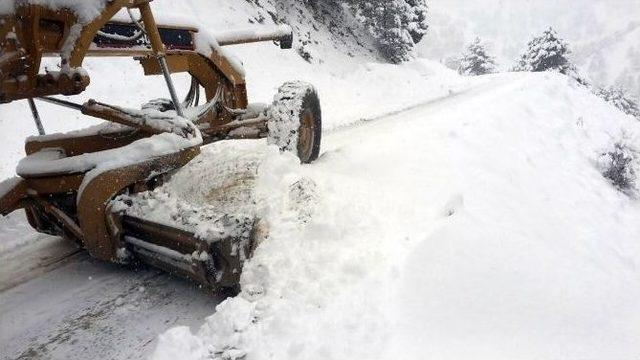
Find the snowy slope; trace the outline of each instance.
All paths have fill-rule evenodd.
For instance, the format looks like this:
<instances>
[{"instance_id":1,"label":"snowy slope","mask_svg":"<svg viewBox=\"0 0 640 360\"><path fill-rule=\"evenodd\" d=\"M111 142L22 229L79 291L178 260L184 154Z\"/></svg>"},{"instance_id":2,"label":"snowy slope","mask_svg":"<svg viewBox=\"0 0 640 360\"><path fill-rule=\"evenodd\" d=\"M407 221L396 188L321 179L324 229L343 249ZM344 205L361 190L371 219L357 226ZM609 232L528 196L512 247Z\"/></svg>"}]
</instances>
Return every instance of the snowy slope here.
<instances>
[{"instance_id":1,"label":"snowy slope","mask_svg":"<svg viewBox=\"0 0 640 360\"><path fill-rule=\"evenodd\" d=\"M503 69L509 69L514 65L517 57L532 37L541 33L551 25L572 45L574 60L584 74L589 77L598 85L623 85L640 99L640 2L636 0L586 0L582 1L560 0L531 1L527 0L485 0L477 1L455 0L430 0L430 31L419 46L418 53L423 56L451 63L476 36L480 36L492 45L493 51Z\"/></svg>"},{"instance_id":2,"label":"snowy slope","mask_svg":"<svg viewBox=\"0 0 640 360\"><path fill-rule=\"evenodd\" d=\"M640 123L620 113L568 79L555 74L507 74L482 78L459 93L385 118L328 133L323 154L317 163L301 167L293 158L272 152L262 164L257 181L263 204L262 214L271 222L271 237L262 244L244 270L242 295L222 303L200 331L193 334L186 328L176 328L162 335L153 359L230 359L234 358L259 359L398 359L634 359L640 346L640 270L640 203L615 190L600 174L595 164L598 156L625 132L634 145L640 143ZM311 217L300 222L299 207L310 209ZM302 202L295 190L302 181L307 194Z\"/></svg>"}]
</instances>

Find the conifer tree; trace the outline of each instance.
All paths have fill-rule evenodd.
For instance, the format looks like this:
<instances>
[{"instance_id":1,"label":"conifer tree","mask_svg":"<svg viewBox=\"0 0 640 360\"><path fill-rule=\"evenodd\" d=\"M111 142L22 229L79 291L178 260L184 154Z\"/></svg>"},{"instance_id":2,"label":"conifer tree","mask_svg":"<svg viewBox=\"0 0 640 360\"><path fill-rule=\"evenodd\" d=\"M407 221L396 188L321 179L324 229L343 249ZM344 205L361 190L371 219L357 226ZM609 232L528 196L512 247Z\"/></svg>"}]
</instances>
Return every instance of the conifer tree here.
<instances>
[{"instance_id":1,"label":"conifer tree","mask_svg":"<svg viewBox=\"0 0 640 360\"><path fill-rule=\"evenodd\" d=\"M527 48L520 58L516 70L521 71L541 72L544 71L556 71L566 75L575 75L576 71L574 66L567 56L571 53L568 44L560 38L554 29L550 28L543 33L543 34L532 39L528 44Z\"/></svg>"},{"instance_id":2,"label":"conifer tree","mask_svg":"<svg viewBox=\"0 0 640 360\"><path fill-rule=\"evenodd\" d=\"M481 42L480 38L476 38L473 43L469 45L463 54L458 71L461 75L472 76L483 75L497 72L496 71L496 66L494 58L488 54L486 48Z\"/></svg>"},{"instance_id":3,"label":"conifer tree","mask_svg":"<svg viewBox=\"0 0 640 360\"><path fill-rule=\"evenodd\" d=\"M622 111L626 114L633 116L639 120L640 120L640 109L637 102L631 96L627 95L625 91L621 88L615 87L610 87L606 88L601 88L595 91L596 95L597 95L613 105Z\"/></svg>"},{"instance_id":4,"label":"conifer tree","mask_svg":"<svg viewBox=\"0 0 640 360\"><path fill-rule=\"evenodd\" d=\"M398 63L408 60L412 49L423 37L428 29L427 20L428 9L425 0L342 0L351 10L375 40L380 54L392 63Z\"/></svg>"}]
</instances>

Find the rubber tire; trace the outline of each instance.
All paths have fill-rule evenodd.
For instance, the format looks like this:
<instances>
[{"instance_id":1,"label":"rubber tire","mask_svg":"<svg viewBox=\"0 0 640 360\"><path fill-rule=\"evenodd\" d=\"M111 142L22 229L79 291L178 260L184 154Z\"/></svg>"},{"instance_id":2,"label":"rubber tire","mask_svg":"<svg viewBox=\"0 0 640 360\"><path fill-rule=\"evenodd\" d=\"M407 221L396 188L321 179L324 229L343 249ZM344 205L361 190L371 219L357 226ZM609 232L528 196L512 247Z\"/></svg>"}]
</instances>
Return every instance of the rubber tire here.
<instances>
[{"instance_id":1,"label":"rubber tire","mask_svg":"<svg viewBox=\"0 0 640 360\"><path fill-rule=\"evenodd\" d=\"M268 112L268 125L269 129L268 140L269 144L275 144L279 146L280 150L294 152L303 164L314 162L319 156L321 147L322 131L322 118L320 101L316 89L310 84L299 81L285 83L280 87ZM311 128L312 134L307 134L309 142L305 148L301 148L302 142L300 136L305 132L301 130L306 118L308 124L307 129ZM274 131L283 127L283 123L292 122L296 123L288 126L295 129L282 135L282 131ZM292 149L293 143L297 144L296 149Z\"/></svg>"}]
</instances>

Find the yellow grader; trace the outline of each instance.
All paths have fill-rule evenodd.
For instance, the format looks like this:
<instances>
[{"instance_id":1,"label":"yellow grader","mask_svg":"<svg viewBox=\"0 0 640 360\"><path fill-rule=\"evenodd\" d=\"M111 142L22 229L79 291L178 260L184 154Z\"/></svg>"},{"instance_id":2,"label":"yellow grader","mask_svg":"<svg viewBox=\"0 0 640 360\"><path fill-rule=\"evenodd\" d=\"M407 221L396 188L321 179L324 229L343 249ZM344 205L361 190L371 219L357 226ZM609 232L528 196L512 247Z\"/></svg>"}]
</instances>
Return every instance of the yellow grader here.
<instances>
[{"instance_id":1,"label":"yellow grader","mask_svg":"<svg viewBox=\"0 0 640 360\"><path fill-rule=\"evenodd\" d=\"M78 243L97 259L122 264L143 262L191 279L211 289L237 289L243 263L253 252L256 219L239 235L205 238L187 230L128 215L113 208L113 200L123 194L135 194L154 189L197 156L202 146L221 140L267 138L283 151L292 151L306 164L318 158L321 138L321 111L317 93L311 85L300 82L283 84L271 105L253 105L248 103L244 72L241 65L226 53L223 46L272 40L285 49L292 46L292 31L287 25L265 30L229 32L213 36L198 26L156 23L149 0L100 0L64 1L14 0L0 15L0 104L20 100L28 101L41 136L30 137L25 143L26 156L17 168L17 176L0 183L0 213L4 216L18 209L24 209L31 226L40 232L63 237ZM145 75L163 75L170 98L150 101L140 109L129 109L92 100L79 104L53 96L69 96L83 93L90 83L90 75L82 68L83 60L87 57L132 57L141 64ZM102 125L65 134L44 135L34 99L70 108L85 115L108 121ZM188 73L192 80L185 99L179 100L170 75L174 73ZM43 57L60 57L60 71L41 70ZM83 8L94 4L93 15Z\"/></svg>"}]
</instances>

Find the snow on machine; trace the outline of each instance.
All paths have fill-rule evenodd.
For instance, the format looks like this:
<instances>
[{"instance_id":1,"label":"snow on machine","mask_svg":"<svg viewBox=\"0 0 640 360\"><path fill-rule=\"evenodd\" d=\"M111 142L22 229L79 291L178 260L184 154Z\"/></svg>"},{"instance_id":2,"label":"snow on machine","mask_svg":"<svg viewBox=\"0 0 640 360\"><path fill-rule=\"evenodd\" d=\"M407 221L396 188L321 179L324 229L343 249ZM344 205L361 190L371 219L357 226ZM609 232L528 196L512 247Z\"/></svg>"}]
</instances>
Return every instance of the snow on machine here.
<instances>
[{"instance_id":1,"label":"snow on machine","mask_svg":"<svg viewBox=\"0 0 640 360\"><path fill-rule=\"evenodd\" d=\"M248 104L244 72L241 65L226 53L224 46L263 41L275 41L284 49L292 47L292 30L286 25L267 30L228 32L212 36L193 24L156 24L149 0L30 1L17 0L12 8L0 15L0 104L27 99L41 135L27 139L25 146L27 156L18 164L17 177L0 183L0 213L4 216L23 207L30 223L37 231L76 241L95 258L121 264L130 264L140 261L189 278L211 289L237 288L243 264L254 248L259 219L226 214L208 220L220 225L221 231L200 234L187 228L146 220L143 211L127 211L128 199L159 186L199 155L202 146L222 140L267 138L282 150L295 152L303 163L313 162L319 155L321 135L321 114L319 100L313 87L300 81L283 84L271 105ZM54 96L80 94L90 85L90 75L81 67L86 56L97 57L133 57L142 65L145 75L164 75L170 98L153 100L138 109L129 109L92 100L80 105ZM65 134L44 135L34 99L70 108L87 115L108 121L101 125ZM178 99L170 74L183 72L191 75L191 86L185 99ZM41 61L45 57L60 57L60 70L40 73Z\"/></svg>"}]
</instances>

